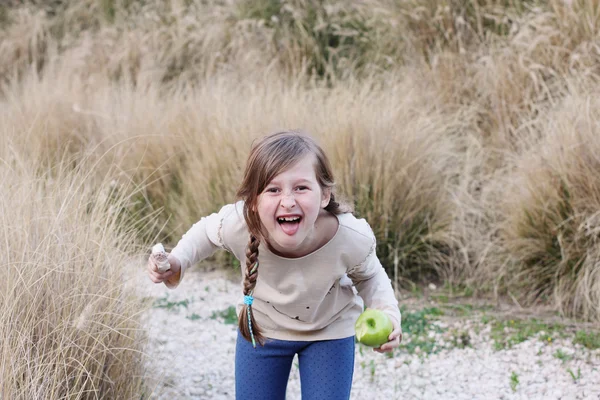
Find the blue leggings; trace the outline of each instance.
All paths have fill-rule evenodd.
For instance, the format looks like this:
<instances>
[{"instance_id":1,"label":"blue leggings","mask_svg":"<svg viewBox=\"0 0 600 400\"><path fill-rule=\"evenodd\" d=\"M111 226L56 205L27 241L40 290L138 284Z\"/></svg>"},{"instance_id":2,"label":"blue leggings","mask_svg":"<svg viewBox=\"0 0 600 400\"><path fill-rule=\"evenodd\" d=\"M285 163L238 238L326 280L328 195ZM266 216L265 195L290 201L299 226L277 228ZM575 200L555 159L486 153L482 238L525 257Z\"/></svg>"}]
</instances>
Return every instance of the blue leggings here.
<instances>
[{"instance_id":1,"label":"blue leggings","mask_svg":"<svg viewBox=\"0 0 600 400\"><path fill-rule=\"evenodd\" d=\"M251 343L244 339L238 331L235 359L235 372L236 400L285 400L286 389L294 355L298 353L301 387L301 395L303 400L349 400L354 366L354 336L342 339L318 341L290 341L267 339L264 346L253 348Z\"/></svg>"}]
</instances>

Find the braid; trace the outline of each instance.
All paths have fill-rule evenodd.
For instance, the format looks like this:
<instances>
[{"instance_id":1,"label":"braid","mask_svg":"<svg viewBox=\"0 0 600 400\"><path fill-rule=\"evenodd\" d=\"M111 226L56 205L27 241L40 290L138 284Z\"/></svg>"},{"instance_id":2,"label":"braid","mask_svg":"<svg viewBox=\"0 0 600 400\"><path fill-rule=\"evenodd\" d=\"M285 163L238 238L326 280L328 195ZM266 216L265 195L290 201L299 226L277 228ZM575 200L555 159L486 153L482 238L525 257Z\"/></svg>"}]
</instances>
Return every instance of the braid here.
<instances>
[{"instance_id":1,"label":"braid","mask_svg":"<svg viewBox=\"0 0 600 400\"><path fill-rule=\"evenodd\" d=\"M256 281L258 274L258 249L260 242L254 235L250 235L250 239L246 248L246 272L243 284L243 292L245 296L245 303L239 315L239 328L242 335L245 339L252 342L255 347L255 341L257 341L262 345L264 341L261 330L257 325L253 315L251 306L253 298L253 292L256 285Z\"/></svg>"}]
</instances>

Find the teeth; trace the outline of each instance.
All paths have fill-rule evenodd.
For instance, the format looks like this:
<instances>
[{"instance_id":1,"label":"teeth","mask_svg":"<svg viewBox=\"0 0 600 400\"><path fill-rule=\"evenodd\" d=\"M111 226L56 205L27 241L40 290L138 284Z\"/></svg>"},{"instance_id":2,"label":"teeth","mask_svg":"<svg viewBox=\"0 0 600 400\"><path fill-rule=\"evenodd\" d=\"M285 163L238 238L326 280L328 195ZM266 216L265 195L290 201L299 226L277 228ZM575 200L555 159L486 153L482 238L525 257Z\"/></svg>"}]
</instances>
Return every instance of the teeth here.
<instances>
[{"instance_id":1,"label":"teeth","mask_svg":"<svg viewBox=\"0 0 600 400\"><path fill-rule=\"evenodd\" d=\"M286 221L291 222L296 221L300 219L300 217L281 217L277 219L280 221Z\"/></svg>"}]
</instances>

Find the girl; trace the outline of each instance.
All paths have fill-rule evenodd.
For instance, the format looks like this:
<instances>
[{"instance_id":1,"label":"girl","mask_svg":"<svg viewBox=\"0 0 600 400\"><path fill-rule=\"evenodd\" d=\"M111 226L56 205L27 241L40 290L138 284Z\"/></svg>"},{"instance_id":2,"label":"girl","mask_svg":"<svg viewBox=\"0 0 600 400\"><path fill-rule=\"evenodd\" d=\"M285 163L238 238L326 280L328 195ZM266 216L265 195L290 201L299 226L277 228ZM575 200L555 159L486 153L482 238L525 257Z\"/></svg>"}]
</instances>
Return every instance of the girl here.
<instances>
[{"instance_id":1,"label":"girl","mask_svg":"<svg viewBox=\"0 0 600 400\"><path fill-rule=\"evenodd\" d=\"M329 161L320 147L309 136L292 131L273 134L256 143L250 152L242 184L237 194L242 201L223 207L219 212L203 218L191 227L168 256L171 269L161 274L152 255L148 262L148 273L154 283L164 282L169 288L175 288L181 281L187 268L219 249L224 249L234 254L245 267L242 271L243 300L238 304L239 326L235 357L236 399L284 399L293 357L298 354L302 399L349 399L354 363L354 323L365 306L383 310L391 318L394 328L386 343L374 351L389 352L399 345L401 339L400 314L391 284L375 253L375 237L365 219L356 219L348 209L336 202L333 191L334 181Z\"/></svg>"}]
</instances>

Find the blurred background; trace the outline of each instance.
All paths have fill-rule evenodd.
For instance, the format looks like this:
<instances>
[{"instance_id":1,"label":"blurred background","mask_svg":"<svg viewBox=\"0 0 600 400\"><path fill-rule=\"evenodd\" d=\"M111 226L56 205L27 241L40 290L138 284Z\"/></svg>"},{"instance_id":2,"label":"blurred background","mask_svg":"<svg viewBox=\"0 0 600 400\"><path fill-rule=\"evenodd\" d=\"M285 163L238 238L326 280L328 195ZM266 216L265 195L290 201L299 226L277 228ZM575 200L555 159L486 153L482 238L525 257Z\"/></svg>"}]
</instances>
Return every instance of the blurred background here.
<instances>
[{"instance_id":1,"label":"blurred background","mask_svg":"<svg viewBox=\"0 0 600 400\"><path fill-rule=\"evenodd\" d=\"M0 5L0 242L2 248L0 298L0 398L60 398L69 394L99 393L101 398L139 397L143 383L140 356L145 337L139 317L144 305L123 283L123 266L159 241L171 248L194 221L233 200L252 140L279 130L300 128L314 136L330 156L337 179L336 192L356 209L355 215L367 219L378 237L377 252L399 294L432 283L465 296L506 297L523 307L546 305L562 316L593 323L600 322L600 2L591 0L365 0L352 2L329 0L5 0ZM220 253L211 262L229 269L237 261Z\"/></svg>"}]
</instances>

